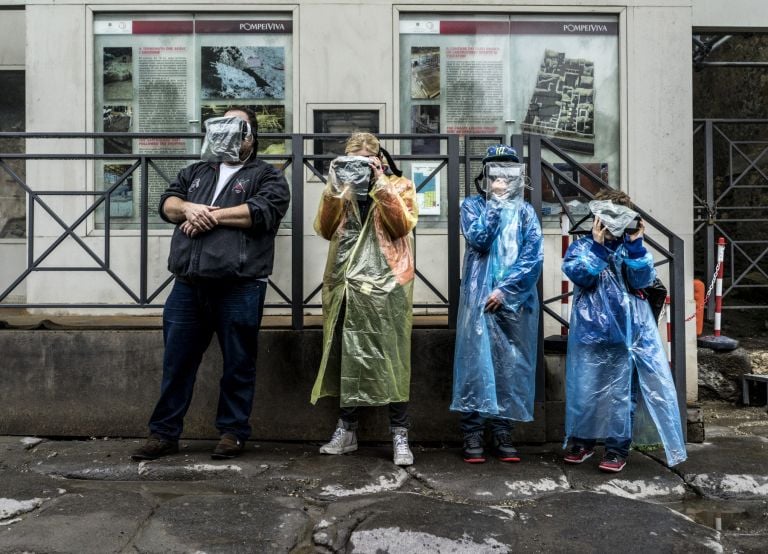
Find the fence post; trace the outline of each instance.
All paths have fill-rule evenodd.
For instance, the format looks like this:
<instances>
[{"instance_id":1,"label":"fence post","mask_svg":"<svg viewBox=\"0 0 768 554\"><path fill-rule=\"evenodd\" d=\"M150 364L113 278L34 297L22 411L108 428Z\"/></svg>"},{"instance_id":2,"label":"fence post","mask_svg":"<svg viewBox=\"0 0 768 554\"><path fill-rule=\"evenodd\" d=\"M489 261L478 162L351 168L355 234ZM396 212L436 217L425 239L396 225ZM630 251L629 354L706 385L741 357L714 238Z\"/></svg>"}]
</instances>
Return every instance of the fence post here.
<instances>
[{"instance_id":1,"label":"fence post","mask_svg":"<svg viewBox=\"0 0 768 554\"><path fill-rule=\"evenodd\" d=\"M148 285L148 187L148 169L147 156L141 156L141 178L140 223L140 285L139 298L140 305L147 305ZM111 217L108 208L105 212L105 221Z\"/></svg>"},{"instance_id":2,"label":"fence post","mask_svg":"<svg viewBox=\"0 0 768 554\"><path fill-rule=\"evenodd\" d=\"M569 280L565 272L561 270L561 295L563 295L561 301L561 316L565 321L569 321ZM560 214L561 238L561 263L565 259L570 242L569 231L569 219L565 212ZM568 333L568 327L565 325L561 325L561 336L566 337Z\"/></svg>"},{"instance_id":3,"label":"fence post","mask_svg":"<svg viewBox=\"0 0 768 554\"><path fill-rule=\"evenodd\" d=\"M448 146L447 150L448 158L448 255L448 298L449 302L448 313L448 325L449 329L455 329L457 320L459 299L460 275L460 208L459 181L460 161L459 136L451 134L448 138Z\"/></svg>"},{"instance_id":4,"label":"fence post","mask_svg":"<svg viewBox=\"0 0 768 554\"><path fill-rule=\"evenodd\" d=\"M686 365L685 327L684 242L680 237L673 235L670 239L671 266L670 273L671 306L673 319L672 334L673 338L672 353L672 369L677 395L678 405L683 433L687 438L687 398Z\"/></svg>"},{"instance_id":5,"label":"fence post","mask_svg":"<svg viewBox=\"0 0 768 554\"><path fill-rule=\"evenodd\" d=\"M713 121L707 120L704 127L705 137L705 168L706 190L706 199L707 215L708 219L706 227L706 275L712 275L714 271L715 263L713 254L715 243L714 237L715 227L713 219L715 208L714 204L715 200L714 189L714 157L713 134ZM712 319L714 312L714 298L710 298L707 307L707 318Z\"/></svg>"},{"instance_id":6,"label":"fence post","mask_svg":"<svg viewBox=\"0 0 768 554\"><path fill-rule=\"evenodd\" d=\"M542 184L541 161L541 136L531 133L528 137L528 172L532 189L530 195L531 203L540 222L542 217ZM538 334L539 338L537 346L536 391L535 402L543 402L545 398L544 342L543 337L543 326L544 311L540 308L538 327ZM543 273L538 280L537 289L540 307L543 307Z\"/></svg>"},{"instance_id":7,"label":"fence post","mask_svg":"<svg viewBox=\"0 0 768 554\"><path fill-rule=\"evenodd\" d=\"M291 187L291 212L292 216L291 235L292 260L291 271L291 307L292 327L295 331L303 329L303 218L304 214L303 205L303 175L304 171L303 148L303 135L293 134L291 138L292 159L291 168L292 172Z\"/></svg>"}]
</instances>

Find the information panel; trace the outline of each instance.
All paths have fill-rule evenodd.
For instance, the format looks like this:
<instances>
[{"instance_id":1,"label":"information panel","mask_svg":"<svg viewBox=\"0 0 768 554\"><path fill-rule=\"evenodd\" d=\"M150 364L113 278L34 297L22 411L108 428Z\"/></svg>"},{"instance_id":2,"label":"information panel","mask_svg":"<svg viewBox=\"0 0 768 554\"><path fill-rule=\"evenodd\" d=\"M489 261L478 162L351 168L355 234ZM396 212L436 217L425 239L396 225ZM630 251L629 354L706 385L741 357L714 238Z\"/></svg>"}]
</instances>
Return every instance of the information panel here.
<instances>
[{"instance_id":1,"label":"information panel","mask_svg":"<svg viewBox=\"0 0 768 554\"><path fill-rule=\"evenodd\" d=\"M401 132L415 133L498 134L506 137L520 133L534 133L546 135L578 161L589 164L611 183L617 183L619 172L619 81L618 20L615 16L560 14L556 15L404 16L400 22ZM413 140L411 146L412 154L437 153L438 146L427 140ZM560 205L553 202L544 205L555 214ZM438 221L445 221L445 213L440 211Z\"/></svg>"},{"instance_id":2,"label":"information panel","mask_svg":"<svg viewBox=\"0 0 768 554\"><path fill-rule=\"evenodd\" d=\"M208 118L222 115L230 105L248 106L256 112L260 132L271 133L291 132L292 110L292 22L288 16L276 15L217 16L210 14L175 14L166 18L156 15L100 16L94 21L96 131L113 132L182 133L202 131ZM113 229L132 229L138 226L140 171L128 172L132 165L122 160L97 164L96 188L111 188L109 212ZM200 140L157 138L129 139L111 138L98 145L103 153L173 154L198 153ZM159 197L180 168L192 162L156 159L147 176L150 223L156 228L164 225L157 214ZM279 155L287 152L286 141L261 139L258 153ZM105 208L97 215L97 227L103 227Z\"/></svg>"}]
</instances>

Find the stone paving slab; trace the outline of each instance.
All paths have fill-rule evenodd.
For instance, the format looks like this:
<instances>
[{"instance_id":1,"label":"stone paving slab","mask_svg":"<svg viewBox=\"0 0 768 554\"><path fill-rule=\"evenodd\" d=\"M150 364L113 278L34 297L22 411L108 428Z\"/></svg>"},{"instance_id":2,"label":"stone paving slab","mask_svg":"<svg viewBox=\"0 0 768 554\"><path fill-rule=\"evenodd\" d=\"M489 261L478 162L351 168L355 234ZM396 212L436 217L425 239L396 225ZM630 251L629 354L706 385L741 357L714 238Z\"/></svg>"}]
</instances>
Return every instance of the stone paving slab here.
<instances>
[{"instance_id":1,"label":"stone paving slab","mask_svg":"<svg viewBox=\"0 0 768 554\"><path fill-rule=\"evenodd\" d=\"M65 494L43 506L39 511L28 514L20 521L0 528L0 552L21 552L99 554L110 552L119 552L130 543L142 524L152 512L152 505L139 494L130 492L105 491L86 494Z\"/></svg>"},{"instance_id":2,"label":"stone paving slab","mask_svg":"<svg viewBox=\"0 0 768 554\"><path fill-rule=\"evenodd\" d=\"M0 436L0 470L4 469L17 468L29 459L29 455L30 451L46 441L43 439L31 437L8 436Z\"/></svg>"},{"instance_id":3,"label":"stone paving slab","mask_svg":"<svg viewBox=\"0 0 768 554\"><path fill-rule=\"evenodd\" d=\"M743 437L721 437L711 438L705 443L687 445L689 459L674 468L675 472L682 476L684 480L704 497L723 498L768 498L768 440L760 437L745 436ZM651 455L659 459L664 454L655 450Z\"/></svg>"},{"instance_id":4,"label":"stone paving slab","mask_svg":"<svg viewBox=\"0 0 768 554\"><path fill-rule=\"evenodd\" d=\"M342 456L319 455L317 443L248 443L245 454L232 461L211 461L212 441L182 441L181 453L142 465L128 459L141 440L44 441L37 445L25 444L17 437L0 437L0 552L264 552L327 553L332 551L405 553L438 552L546 552L568 550L578 543L584 551L614 550L624 544L642 545L637 551L662 552L754 551L755 545L768 544L768 495L758 495L768 476L765 458L766 440L752 436L716 437L701 445L689 445L690 460L670 470L663 465L663 453L632 453L627 468L617 476L597 472L599 454L580 466L564 466L560 445L521 446L522 463L508 464L490 457L484 465L464 464L459 448L414 447L415 465L405 469L392 465L390 444L364 444L358 451ZM713 530L716 513L721 519L722 534ZM755 487L743 487L745 474L754 478Z\"/></svg>"},{"instance_id":5,"label":"stone paving slab","mask_svg":"<svg viewBox=\"0 0 768 554\"><path fill-rule=\"evenodd\" d=\"M129 455L143 442L130 440L92 440L88 441L54 441L43 443L34 450L30 465L31 471L56 477L71 479L122 481L183 480L194 481L210 479L251 477L267 469L256 464L240 464L235 462L210 460L210 452L216 442L207 441L181 442L179 454L148 462L133 462Z\"/></svg>"},{"instance_id":6,"label":"stone paving slab","mask_svg":"<svg viewBox=\"0 0 768 554\"><path fill-rule=\"evenodd\" d=\"M559 456L551 452L535 453L537 449L531 451L521 446L521 463L503 463L490 455L483 464L469 464L464 462L461 456L461 450L457 448L428 450L419 453L414 465L407 470L421 482L434 490L454 498L475 502L495 504L530 498L558 491L568 490L570 486L559 464Z\"/></svg>"},{"instance_id":7,"label":"stone paving slab","mask_svg":"<svg viewBox=\"0 0 768 554\"><path fill-rule=\"evenodd\" d=\"M609 495L584 492L554 493L535 500L521 502L518 506L501 508L452 503L409 493L394 493L377 500L359 499L334 503L314 529L313 540L318 547L325 547L328 552L341 550L346 544L346 552L386 552L393 554L423 552L447 552L463 554L492 554L514 552L568 552L577 545L580 552L614 551L630 544L634 552L719 552L718 534L662 506Z\"/></svg>"},{"instance_id":8,"label":"stone paving slab","mask_svg":"<svg viewBox=\"0 0 768 554\"><path fill-rule=\"evenodd\" d=\"M536 545L535 552L560 552L569 551L577 544L579 551L588 552L618 551L635 552L722 552L718 533L712 529L698 524L662 505L637 501L619 496L589 492L575 491L551 495L519 508L516 515L523 524L525 543Z\"/></svg>"},{"instance_id":9,"label":"stone paving slab","mask_svg":"<svg viewBox=\"0 0 768 554\"><path fill-rule=\"evenodd\" d=\"M510 552L510 547L519 545L517 530L513 524L514 514L489 507L453 503L409 493L392 493L376 496L341 500L332 504L315 527L312 538L316 547L325 549L318 552L385 552L389 554L427 552L448 552L460 554L478 554Z\"/></svg>"},{"instance_id":10,"label":"stone paving slab","mask_svg":"<svg viewBox=\"0 0 768 554\"><path fill-rule=\"evenodd\" d=\"M40 499L44 501L60 496L68 491L67 482L31 473L22 473L14 471L0 470L0 507L4 501L14 500L18 502L28 501L32 499ZM10 516L3 514L2 506L0 509L0 521Z\"/></svg>"},{"instance_id":11,"label":"stone paving slab","mask_svg":"<svg viewBox=\"0 0 768 554\"><path fill-rule=\"evenodd\" d=\"M591 458L579 465L562 464L567 480L573 489L603 492L637 500L662 501L681 500L688 492L682 478L655 459L632 450L625 469L618 474L600 472L597 467L602 455L602 449L598 448Z\"/></svg>"},{"instance_id":12,"label":"stone paving slab","mask_svg":"<svg viewBox=\"0 0 768 554\"><path fill-rule=\"evenodd\" d=\"M409 474L403 469L393 464L391 457L391 448L383 447L363 447L355 452L340 456L320 455L316 450L292 461L277 474L272 472L270 478L297 483L300 487L294 492L320 500L329 500L352 496L367 495L400 489L409 479Z\"/></svg>"},{"instance_id":13,"label":"stone paving slab","mask_svg":"<svg viewBox=\"0 0 768 554\"><path fill-rule=\"evenodd\" d=\"M161 554L203 552L208 554L221 553L289 552L311 528L304 502L299 499L279 497L274 499L257 498L247 495L233 496L194 496L190 495L171 500L157 509L134 543L135 549L140 552Z\"/></svg>"}]
</instances>

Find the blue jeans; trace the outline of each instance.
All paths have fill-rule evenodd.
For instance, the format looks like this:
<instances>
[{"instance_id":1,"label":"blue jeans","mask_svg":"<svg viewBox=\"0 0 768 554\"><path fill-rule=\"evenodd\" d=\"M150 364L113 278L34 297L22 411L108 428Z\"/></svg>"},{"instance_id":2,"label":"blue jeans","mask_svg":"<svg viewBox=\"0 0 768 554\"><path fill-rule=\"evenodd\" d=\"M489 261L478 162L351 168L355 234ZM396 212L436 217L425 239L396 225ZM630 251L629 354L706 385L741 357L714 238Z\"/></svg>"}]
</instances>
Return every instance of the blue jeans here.
<instances>
[{"instance_id":1,"label":"blue jeans","mask_svg":"<svg viewBox=\"0 0 768 554\"><path fill-rule=\"evenodd\" d=\"M625 460L628 456L632 440L631 438L605 437L604 444L606 453L613 452ZM631 403L630 410L630 430L633 426L637 402L638 386L638 379L637 372L633 369L630 393L630 399ZM593 449L596 443L596 439L587 439L572 437L573 444L589 449Z\"/></svg>"},{"instance_id":2,"label":"blue jeans","mask_svg":"<svg viewBox=\"0 0 768 554\"><path fill-rule=\"evenodd\" d=\"M254 397L255 367L258 334L262 316L266 285L264 281L212 281L194 284L177 279L166 302L163 314L164 354L161 393L149 423L149 431L169 440L177 440L183 431L183 419L190 405L197 371L203 355L215 332L223 355L223 374L220 381L220 390L216 420L216 426L220 433L230 433L245 441L252 431L249 422Z\"/></svg>"},{"instance_id":3,"label":"blue jeans","mask_svg":"<svg viewBox=\"0 0 768 554\"><path fill-rule=\"evenodd\" d=\"M461 414L460 428L464 436L465 435L484 432L486 422L490 423L490 427L493 434L504 432L511 432L513 427L513 421L499 418L487 418L483 416L478 412L465 412Z\"/></svg>"}]
</instances>

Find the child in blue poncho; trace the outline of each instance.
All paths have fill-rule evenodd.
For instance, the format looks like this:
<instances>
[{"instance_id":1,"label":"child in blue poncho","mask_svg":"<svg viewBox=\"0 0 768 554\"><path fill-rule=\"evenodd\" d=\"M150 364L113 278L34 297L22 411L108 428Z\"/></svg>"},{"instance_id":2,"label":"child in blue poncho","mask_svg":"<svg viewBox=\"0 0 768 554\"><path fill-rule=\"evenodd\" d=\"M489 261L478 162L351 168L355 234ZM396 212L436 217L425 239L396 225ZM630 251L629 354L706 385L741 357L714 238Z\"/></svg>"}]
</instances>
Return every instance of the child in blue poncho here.
<instances>
[{"instance_id":1,"label":"child in blue poncho","mask_svg":"<svg viewBox=\"0 0 768 554\"><path fill-rule=\"evenodd\" d=\"M461 224L466 243L457 324L452 404L449 409L461 412L461 428L464 438L463 459L469 463L485 462L484 433L487 423L491 428L494 454L503 462L516 462L520 460L511 435L513 422L533 420L539 309L539 300L536 286L541 272L543 256L541 227L534 208L523 199L525 173L514 149L505 145L490 146L483 161L483 171L476 181L479 194L467 197L461 205Z\"/></svg>"},{"instance_id":2,"label":"child in blue poncho","mask_svg":"<svg viewBox=\"0 0 768 554\"><path fill-rule=\"evenodd\" d=\"M600 192L590 206L594 219L591 235L571 243L563 262L563 271L575 285L570 325L566 366L566 442L568 447L564 462L574 464L582 463L593 455L596 441L604 440L605 452L599 466L600 471L616 473L625 467L632 441L640 433L654 438L648 442L662 442L669 466L685 461L686 454L675 388L667 358L651 308L642 291L652 283L656 276L652 256L643 245L644 225L637 213L632 210L630 197L621 191Z\"/></svg>"}]
</instances>

